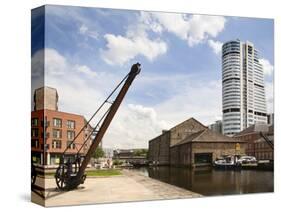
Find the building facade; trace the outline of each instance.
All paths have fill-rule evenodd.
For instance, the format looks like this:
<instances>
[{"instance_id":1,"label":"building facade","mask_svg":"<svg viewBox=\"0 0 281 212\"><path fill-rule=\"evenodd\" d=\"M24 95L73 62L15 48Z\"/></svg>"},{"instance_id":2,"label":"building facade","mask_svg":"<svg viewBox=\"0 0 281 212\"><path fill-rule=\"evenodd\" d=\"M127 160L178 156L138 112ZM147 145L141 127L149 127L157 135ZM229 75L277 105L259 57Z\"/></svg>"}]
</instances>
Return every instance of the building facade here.
<instances>
[{"instance_id":1,"label":"building facade","mask_svg":"<svg viewBox=\"0 0 281 212\"><path fill-rule=\"evenodd\" d=\"M266 123L267 121L266 107L265 88L263 68L259 60L259 53L252 43L248 42L242 42L238 40L233 40L223 44L222 49L222 75L223 115L223 134L231 136L256 123Z\"/></svg>"},{"instance_id":2,"label":"building facade","mask_svg":"<svg viewBox=\"0 0 281 212\"><path fill-rule=\"evenodd\" d=\"M269 113L271 114L267 114L267 120L268 118L267 123L267 124L272 125L274 125L274 113Z\"/></svg>"},{"instance_id":3,"label":"building facade","mask_svg":"<svg viewBox=\"0 0 281 212\"><path fill-rule=\"evenodd\" d=\"M261 160L269 160L273 161L274 159L274 148L265 140L263 136L261 136L261 132L265 136L270 140L270 142L274 144L274 125L260 124L256 124L249 127L238 134L237 133L234 137L246 142L247 143L246 148L246 153L247 155L256 157L256 159Z\"/></svg>"},{"instance_id":4,"label":"building facade","mask_svg":"<svg viewBox=\"0 0 281 212\"><path fill-rule=\"evenodd\" d=\"M204 130L202 130L192 135L183 140L179 143L171 147L170 151L171 153L170 160L170 164L176 166L187 166L194 167L208 165L212 164L216 159L222 156L227 155L244 155L245 153L246 143L242 141L229 137L213 131L207 128Z\"/></svg>"},{"instance_id":5,"label":"building facade","mask_svg":"<svg viewBox=\"0 0 281 212\"><path fill-rule=\"evenodd\" d=\"M149 162L155 165L189 166L209 165L219 156L231 154L244 154L245 150L245 142L220 134L211 130L193 118L191 118L168 130L163 131L162 134L149 141L149 145L148 158ZM239 146L239 151L237 148L237 143Z\"/></svg>"},{"instance_id":6,"label":"building facade","mask_svg":"<svg viewBox=\"0 0 281 212\"><path fill-rule=\"evenodd\" d=\"M161 135L160 135L153 139L149 141L149 145L148 158L149 161L154 162L158 165L168 165L170 162L170 145L171 131L169 131L163 130Z\"/></svg>"},{"instance_id":7,"label":"building facade","mask_svg":"<svg viewBox=\"0 0 281 212\"><path fill-rule=\"evenodd\" d=\"M35 90L34 99L34 109L38 109L31 112L31 143L32 159L33 163L44 165L55 165L59 164L61 155L65 151L66 158L73 158L81 147L80 155L84 155L87 151L91 143L92 139L88 139L85 145L81 146L91 134L92 128L89 124L84 127L87 122L83 116L75 114L58 111L57 106L58 95L55 88L40 88ZM42 106L48 108L50 109L41 109ZM81 133L79 135L80 129L83 129ZM73 144L70 143L76 138ZM46 102L44 104L40 101Z\"/></svg>"},{"instance_id":8,"label":"building facade","mask_svg":"<svg viewBox=\"0 0 281 212\"><path fill-rule=\"evenodd\" d=\"M169 130L163 130L161 135L160 135L153 139L149 141L149 146L148 157L149 161L156 163L158 165L166 165L170 164L170 147L175 145L177 144L187 137L201 130L206 129L206 126L205 126L198 121L193 118L191 118L177 125Z\"/></svg>"}]
</instances>

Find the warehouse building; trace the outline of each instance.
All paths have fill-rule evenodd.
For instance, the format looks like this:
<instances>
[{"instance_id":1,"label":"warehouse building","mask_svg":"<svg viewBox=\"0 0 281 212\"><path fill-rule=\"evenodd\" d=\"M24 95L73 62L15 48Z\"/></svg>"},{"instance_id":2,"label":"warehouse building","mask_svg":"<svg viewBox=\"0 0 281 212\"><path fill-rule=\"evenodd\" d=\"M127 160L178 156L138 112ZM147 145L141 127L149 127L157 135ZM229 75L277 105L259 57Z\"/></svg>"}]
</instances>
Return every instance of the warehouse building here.
<instances>
[{"instance_id":1,"label":"warehouse building","mask_svg":"<svg viewBox=\"0 0 281 212\"><path fill-rule=\"evenodd\" d=\"M229 137L213 131L208 128L194 118L191 118L177 125L169 130L163 131L161 135L149 141L149 149L148 158L151 163L157 165L187 166L194 167L194 166L209 165L218 157L224 155L245 154L245 147L246 143L237 139Z\"/></svg>"},{"instance_id":2,"label":"warehouse building","mask_svg":"<svg viewBox=\"0 0 281 212\"><path fill-rule=\"evenodd\" d=\"M201 130L208 128L193 118L191 118L177 125L169 130L163 130L161 135L160 135L153 139L149 141L149 150L148 155L149 161L158 165L169 165L170 163L170 147L175 145L182 141L185 138Z\"/></svg>"}]
</instances>

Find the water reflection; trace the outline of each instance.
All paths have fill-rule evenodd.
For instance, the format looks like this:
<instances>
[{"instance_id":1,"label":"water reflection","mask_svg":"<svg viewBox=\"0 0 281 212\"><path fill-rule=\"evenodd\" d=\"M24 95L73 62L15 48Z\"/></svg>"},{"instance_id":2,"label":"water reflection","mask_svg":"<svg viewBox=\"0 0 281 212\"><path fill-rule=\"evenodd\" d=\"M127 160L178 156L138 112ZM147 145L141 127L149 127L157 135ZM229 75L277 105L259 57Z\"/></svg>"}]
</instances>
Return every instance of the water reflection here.
<instances>
[{"instance_id":1,"label":"water reflection","mask_svg":"<svg viewBox=\"0 0 281 212\"><path fill-rule=\"evenodd\" d=\"M215 170L211 168L198 170L193 170L186 168L164 167L151 167L147 168L144 168L139 171L148 176L162 181L171 184L205 195L211 196L215 195L236 194L254 193L263 192L273 192L273 172L269 171L244 170L238 171L231 170L225 171Z\"/></svg>"}]
</instances>

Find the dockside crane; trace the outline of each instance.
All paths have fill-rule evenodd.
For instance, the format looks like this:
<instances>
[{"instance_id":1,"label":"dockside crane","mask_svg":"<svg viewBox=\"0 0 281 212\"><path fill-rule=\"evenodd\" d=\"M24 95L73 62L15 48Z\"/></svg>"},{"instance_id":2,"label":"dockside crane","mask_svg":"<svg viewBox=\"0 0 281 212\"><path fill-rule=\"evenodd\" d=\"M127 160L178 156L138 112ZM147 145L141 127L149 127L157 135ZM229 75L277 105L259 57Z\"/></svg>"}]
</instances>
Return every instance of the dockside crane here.
<instances>
[{"instance_id":1,"label":"dockside crane","mask_svg":"<svg viewBox=\"0 0 281 212\"><path fill-rule=\"evenodd\" d=\"M56 183L58 188L62 190L71 190L76 188L85 181L86 177L85 171L90 161L92 155L95 151L102 140L109 126L125 96L131 84L134 80L136 76L140 73L141 66L138 62L132 66L130 71L116 87L101 105L75 137L72 142L70 142L60 158L60 162L59 166L56 171L55 177ZM110 104L110 106L102 116L87 137L84 142L80 147L75 156L74 160L67 159L66 154L68 148L73 144L75 144L75 142L78 137L89 124L92 120L98 113L106 104ZM80 153L89 140L92 141L88 150L83 158ZM118 90L122 85L122 87L113 102L110 99Z\"/></svg>"},{"instance_id":2,"label":"dockside crane","mask_svg":"<svg viewBox=\"0 0 281 212\"><path fill-rule=\"evenodd\" d=\"M274 143L269 139L267 135L266 135L262 132L260 132L260 135L266 142L270 147L272 149L274 149Z\"/></svg>"}]
</instances>

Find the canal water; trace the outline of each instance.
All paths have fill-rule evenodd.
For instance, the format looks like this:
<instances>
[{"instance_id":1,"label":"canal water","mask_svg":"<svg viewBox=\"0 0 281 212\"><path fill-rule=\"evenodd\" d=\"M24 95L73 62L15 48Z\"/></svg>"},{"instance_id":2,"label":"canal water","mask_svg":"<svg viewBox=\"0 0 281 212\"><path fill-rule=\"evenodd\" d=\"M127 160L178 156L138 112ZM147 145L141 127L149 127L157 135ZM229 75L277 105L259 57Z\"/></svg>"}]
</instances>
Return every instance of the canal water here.
<instances>
[{"instance_id":1,"label":"canal water","mask_svg":"<svg viewBox=\"0 0 281 212\"><path fill-rule=\"evenodd\" d=\"M250 170L216 170L211 168L207 168L199 170L197 170L186 168L180 168L160 166L161 167L152 167L142 168L138 170L145 175L158 180L180 187L184 188L197 193L201 194L205 196L223 195L238 194L257 193L266 192L273 192L274 183L273 180L274 176L272 171Z\"/></svg>"}]
</instances>

